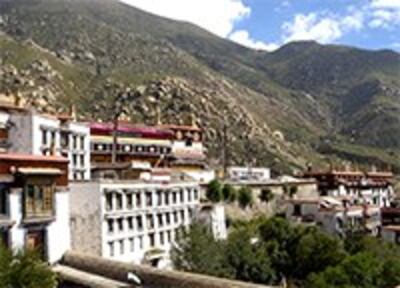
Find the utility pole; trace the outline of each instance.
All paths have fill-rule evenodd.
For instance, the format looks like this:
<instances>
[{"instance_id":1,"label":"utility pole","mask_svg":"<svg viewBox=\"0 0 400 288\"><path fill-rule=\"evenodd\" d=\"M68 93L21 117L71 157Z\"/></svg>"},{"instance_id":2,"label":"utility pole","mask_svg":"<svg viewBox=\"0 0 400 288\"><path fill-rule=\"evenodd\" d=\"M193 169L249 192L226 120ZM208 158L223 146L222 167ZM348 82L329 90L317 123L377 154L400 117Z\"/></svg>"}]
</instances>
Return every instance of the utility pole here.
<instances>
[{"instance_id":1,"label":"utility pole","mask_svg":"<svg viewBox=\"0 0 400 288\"><path fill-rule=\"evenodd\" d=\"M113 120L113 127L112 134L113 138L112 151L112 157L111 161L113 165L117 163L117 155L118 135L118 121L122 111L121 110L120 97L117 97L117 98L114 104L113 115L112 122Z\"/></svg>"},{"instance_id":2,"label":"utility pole","mask_svg":"<svg viewBox=\"0 0 400 288\"><path fill-rule=\"evenodd\" d=\"M250 135L247 135L246 138L248 152L247 155L248 155L247 160L248 176L248 180L251 180L252 167L253 163L253 148L251 144L252 144L250 140Z\"/></svg>"},{"instance_id":3,"label":"utility pole","mask_svg":"<svg viewBox=\"0 0 400 288\"><path fill-rule=\"evenodd\" d=\"M226 179L227 175L227 171L229 163L228 143L228 132L226 120L224 118L223 129L223 144L222 148L223 156L223 171L224 179Z\"/></svg>"},{"instance_id":4,"label":"utility pole","mask_svg":"<svg viewBox=\"0 0 400 288\"><path fill-rule=\"evenodd\" d=\"M113 137L112 154L112 163L113 165L116 164L117 160L117 144L118 140L117 136L118 132L118 121L119 115L116 113L114 113L113 122L113 132L112 130Z\"/></svg>"}]
</instances>

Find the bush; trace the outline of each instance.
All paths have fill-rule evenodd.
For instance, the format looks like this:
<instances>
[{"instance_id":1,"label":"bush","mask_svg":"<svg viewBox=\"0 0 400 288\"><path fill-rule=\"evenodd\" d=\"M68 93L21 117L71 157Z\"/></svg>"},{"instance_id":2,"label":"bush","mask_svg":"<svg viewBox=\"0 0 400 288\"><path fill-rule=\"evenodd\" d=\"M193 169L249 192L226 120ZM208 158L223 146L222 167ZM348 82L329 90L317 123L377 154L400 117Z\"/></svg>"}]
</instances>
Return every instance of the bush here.
<instances>
[{"instance_id":1,"label":"bush","mask_svg":"<svg viewBox=\"0 0 400 288\"><path fill-rule=\"evenodd\" d=\"M290 198L292 198L298 191L298 187L296 186L292 186L291 188L290 186L289 193Z\"/></svg>"},{"instance_id":2,"label":"bush","mask_svg":"<svg viewBox=\"0 0 400 288\"><path fill-rule=\"evenodd\" d=\"M247 187L243 187L239 189L238 196L238 200L240 207L244 209L247 207L252 205L253 203L253 197L251 189Z\"/></svg>"},{"instance_id":3,"label":"bush","mask_svg":"<svg viewBox=\"0 0 400 288\"><path fill-rule=\"evenodd\" d=\"M232 202L236 201L236 189L229 184L225 184L222 190L223 198L225 202Z\"/></svg>"},{"instance_id":4,"label":"bush","mask_svg":"<svg viewBox=\"0 0 400 288\"><path fill-rule=\"evenodd\" d=\"M286 184L283 186L283 190L284 194L288 195L291 199L298 191L298 187L296 186L290 186Z\"/></svg>"},{"instance_id":5,"label":"bush","mask_svg":"<svg viewBox=\"0 0 400 288\"><path fill-rule=\"evenodd\" d=\"M260 201L268 203L269 202L273 200L274 196L274 195L270 189L263 189L261 192L260 197L259 195Z\"/></svg>"},{"instance_id":6,"label":"bush","mask_svg":"<svg viewBox=\"0 0 400 288\"><path fill-rule=\"evenodd\" d=\"M222 201L223 197L222 192L222 188L221 183L217 180L212 180L208 185L206 193L207 198L211 201L215 203Z\"/></svg>"},{"instance_id":7,"label":"bush","mask_svg":"<svg viewBox=\"0 0 400 288\"><path fill-rule=\"evenodd\" d=\"M0 287L25 288L52 288L56 287L57 282L55 274L51 270L49 266L41 260L38 253L31 251L19 251L15 254L11 251L0 245Z\"/></svg>"}]
</instances>

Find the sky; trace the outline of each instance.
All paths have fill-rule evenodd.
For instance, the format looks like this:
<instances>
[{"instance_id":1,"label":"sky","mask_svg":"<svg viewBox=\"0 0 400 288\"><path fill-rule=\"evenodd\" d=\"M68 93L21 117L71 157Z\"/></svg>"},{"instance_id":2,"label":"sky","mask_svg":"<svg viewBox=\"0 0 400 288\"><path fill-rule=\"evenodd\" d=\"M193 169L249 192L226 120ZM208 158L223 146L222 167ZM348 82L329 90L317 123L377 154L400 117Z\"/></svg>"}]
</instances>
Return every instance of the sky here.
<instances>
[{"instance_id":1,"label":"sky","mask_svg":"<svg viewBox=\"0 0 400 288\"><path fill-rule=\"evenodd\" d=\"M369 49L379 49L386 48L400 51L400 0L120 0L133 6L158 15L177 20L191 22L221 37L229 39L243 45L256 49L272 51L291 41L314 40L323 44L344 44Z\"/></svg>"}]
</instances>

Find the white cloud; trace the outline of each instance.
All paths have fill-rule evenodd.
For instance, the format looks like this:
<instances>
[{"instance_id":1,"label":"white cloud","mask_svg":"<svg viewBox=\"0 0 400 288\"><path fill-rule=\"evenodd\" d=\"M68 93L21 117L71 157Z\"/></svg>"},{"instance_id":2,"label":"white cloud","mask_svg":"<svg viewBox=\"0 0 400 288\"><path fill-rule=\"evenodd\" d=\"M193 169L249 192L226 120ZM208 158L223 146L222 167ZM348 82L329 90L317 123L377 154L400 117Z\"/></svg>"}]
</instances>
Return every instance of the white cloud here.
<instances>
[{"instance_id":1,"label":"white cloud","mask_svg":"<svg viewBox=\"0 0 400 288\"><path fill-rule=\"evenodd\" d=\"M371 5L372 7L379 8L399 9L400 9L400 0L372 0Z\"/></svg>"},{"instance_id":2,"label":"white cloud","mask_svg":"<svg viewBox=\"0 0 400 288\"><path fill-rule=\"evenodd\" d=\"M306 15L302 14L295 15L293 22L285 22L282 27L284 31L284 42L296 41L303 40L315 40L322 43L327 43L337 39L342 36L342 32L340 28L340 24L336 21L332 19L328 18L321 18L315 13L310 13Z\"/></svg>"},{"instance_id":3,"label":"white cloud","mask_svg":"<svg viewBox=\"0 0 400 288\"><path fill-rule=\"evenodd\" d=\"M260 50L271 51L275 50L279 47L277 44L273 43L267 43L253 39L251 37L248 31L244 30L238 30L229 35L229 39L239 44L255 49Z\"/></svg>"},{"instance_id":4,"label":"white cloud","mask_svg":"<svg viewBox=\"0 0 400 288\"><path fill-rule=\"evenodd\" d=\"M241 0L162 0L120 0L126 3L152 13L177 20L186 21L190 22L199 26L222 37L226 37L233 31L235 22L239 21L250 15L251 11L250 7L246 6Z\"/></svg>"},{"instance_id":5,"label":"white cloud","mask_svg":"<svg viewBox=\"0 0 400 288\"><path fill-rule=\"evenodd\" d=\"M282 1L279 5L277 5L274 9L274 11L278 13L284 12L286 10L291 7L291 2L287 0Z\"/></svg>"},{"instance_id":6,"label":"white cloud","mask_svg":"<svg viewBox=\"0 0 400 288\"><path fill-rule=\"evenodd\" d=\"M351 12L347 15L342 16L333 14L322 13L296 14L292 22L286 22L282 25L283 33L283 41L286 42L304 40L314 40L323 43L330 43L340 38L347 33L360 30L364 27L364 14L359 11L348 11Z\"/></svg>"},{"instance_id":7,"label":"white cloud","mask_svg":"<svg viewBox=\"0 0 400 288\"><path fill-rule=\"evenodd\" d=\"M349 31L355 30L358 31L364 28L364 14L360 11L355 11L353 13L341 18L340 23L341 21L341 25L344 30Z\"/></svg>"},{"instance_id":8,"label":"white cloud","mask_svg":"<svg viewBox=\"0 0 400 288\"><path fill-rule=\"evenodd\" d=\"M372 0L370 4L366 10L370 18L369 23L369 27L374 28L379 28L390 29L397 26L400 26L400 0Z\"/></svg>"}]
</instances>

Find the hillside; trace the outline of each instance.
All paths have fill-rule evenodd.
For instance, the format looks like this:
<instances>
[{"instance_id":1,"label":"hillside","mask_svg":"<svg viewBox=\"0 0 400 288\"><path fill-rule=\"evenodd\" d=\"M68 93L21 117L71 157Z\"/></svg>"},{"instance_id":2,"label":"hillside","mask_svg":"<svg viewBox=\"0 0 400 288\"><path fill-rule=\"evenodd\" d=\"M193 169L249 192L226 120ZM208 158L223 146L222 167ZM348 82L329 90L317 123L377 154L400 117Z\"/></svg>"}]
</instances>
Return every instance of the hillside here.
<instances>
[{"instance_id":1,"label":"hillside","mask_svg":"<svg viewBox=\"0 0 400 288\"><path fill-rule=\"evenodd\" d=\"M251 160L246 149L257 154L259 164L272 165L278 170L287 170L291 167L304 167L308 161L322 164L327 152L334 160L353 159L365 164L393 165L400 168L400 91L400 55L391 51L368 51L342 46L323 46L313 42L291 43L272 53L251 50L216 36L193 25L161 18L112 0L2 0L0 4L0 26L6 35L0 37L2 68L9 65L25 71L33 61L45 59L60 77L48 81L52 91L51 104L57 109L67 109L71 103L77 103L82 117L104 118L114 99L102 92L106 82L120 82L137 90L136 96L128 101L127 116L136 122L154 123L156 106L160 108L163 121L186 122L193 113L206 130L210 154L215 161L219 161L222 125L227 120L231 159L241 165ZM7 88L3 81L0 93Z\"/></svg>"}]
</instances>

